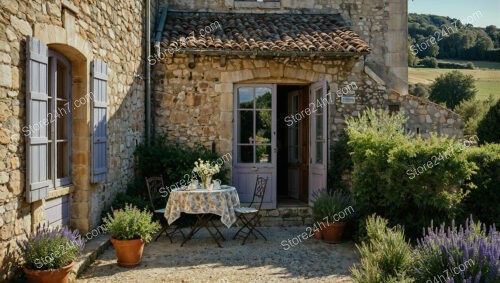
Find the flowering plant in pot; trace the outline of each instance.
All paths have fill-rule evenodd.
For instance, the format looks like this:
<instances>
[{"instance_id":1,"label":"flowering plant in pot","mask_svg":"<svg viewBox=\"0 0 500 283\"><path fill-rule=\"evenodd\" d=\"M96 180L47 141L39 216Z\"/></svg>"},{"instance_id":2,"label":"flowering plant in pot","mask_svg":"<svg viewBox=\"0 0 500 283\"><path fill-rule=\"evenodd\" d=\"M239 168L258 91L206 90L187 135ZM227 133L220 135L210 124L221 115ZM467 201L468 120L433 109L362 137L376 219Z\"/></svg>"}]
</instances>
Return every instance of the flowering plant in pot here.
<instances>
[{"instance_id":1,"label":"flowering plant in pot","mask_svg":"<svg viewBox=\"0 0 500 283\"><path fill-rule=\"evenodd\" d=\"M159 231L161 227L157 221L152 221L152 213L150 213L145 210L141 210L129 204L128 204L122 209L113 211L113 215L109 215L103 219L104 224L111 235L111 241L115 249L117 256L117 261L120 266L129 267L134 267L140 264L142 256L144 245L152 240L152 235Z\"/></svg>"},{"instance_id":2,"label":"flowering plant in pot","mask_svg":"<svg viewBox=\"0 0 500 283\"><path fill-rule=\"evenodd\" d=\"M68 278L76 259L81 253L84 247L84 243L80 235L78 230L71 231L67 226L50 227L43 225L38 225L35 230L29 234L25 231L26 239L17 241L21 255L25 262L23 267L28 280L28 282L68 282Z\"/></svg>"},{"instance_id":3,"label":"flowering plant in pot","mask_svg":"<svg viewBox=\"0 0 500 283\"><path fill-rule=\"evenodd\" d=\"M337 243L341 241L346 224L346 219L353 211L349 197L347 194L340 192L336 192L330 193L325 190L321 190L315 193L314 197L312 211L313 209L313 216L315 223L313 227L313 230L316 237L328 243Z\"/></svg>"}]
</instances>

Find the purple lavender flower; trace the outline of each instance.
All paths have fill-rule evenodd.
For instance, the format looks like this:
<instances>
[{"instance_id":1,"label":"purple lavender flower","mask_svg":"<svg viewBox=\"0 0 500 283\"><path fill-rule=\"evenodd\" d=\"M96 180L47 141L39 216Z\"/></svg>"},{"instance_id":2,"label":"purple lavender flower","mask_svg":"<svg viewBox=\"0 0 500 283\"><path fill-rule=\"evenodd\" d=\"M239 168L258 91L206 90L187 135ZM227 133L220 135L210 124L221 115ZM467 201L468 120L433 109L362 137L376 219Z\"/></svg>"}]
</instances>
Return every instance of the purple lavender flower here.
<instances>
[{"instance_id":1,"label":"purple lavender flower","mask_svg":"<svg viewBox=\"0 0 500 283\"><path fill-rule=\"evenodd\" d=\"M434 230L430 226L427 230L423 238L418 240L417 249L419 256L416 263L415 274L417 281L424 281L435 276L439 276L446 270L449 276L450 282L476 282L480 283L487 282L498 282L500 275L500 235L493 224L488 230L485 225L475 224L471 218L466 220L465 228L461 226L457 229L454 223L449 227L445 228L444 224Z\"/></svg>"}]
</instances>

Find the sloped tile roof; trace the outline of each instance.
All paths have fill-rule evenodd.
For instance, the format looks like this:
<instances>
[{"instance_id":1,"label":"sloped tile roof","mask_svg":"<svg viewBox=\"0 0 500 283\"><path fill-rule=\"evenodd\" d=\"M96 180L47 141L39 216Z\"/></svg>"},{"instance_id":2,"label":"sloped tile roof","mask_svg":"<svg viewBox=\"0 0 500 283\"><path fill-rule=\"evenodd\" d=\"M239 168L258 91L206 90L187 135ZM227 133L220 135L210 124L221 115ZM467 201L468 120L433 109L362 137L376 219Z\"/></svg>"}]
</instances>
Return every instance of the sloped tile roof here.
<instances>
[{"instance_id":1,"label":"sloped tile roof","mask_svg":"<svg viewBox=\"0 0 500 283\"><path fill-rule=\"evenodd\" d=\"M273 14L213 13L169 12L163 32L162 44L163 48L169 48L177 50L226 51L253 53L294 52L303 53L342 54L348 55L365 54L371 51L370 47L354 32L346 27L343 21L338 15L326 14Z\"/></svg>"}]
</instances>

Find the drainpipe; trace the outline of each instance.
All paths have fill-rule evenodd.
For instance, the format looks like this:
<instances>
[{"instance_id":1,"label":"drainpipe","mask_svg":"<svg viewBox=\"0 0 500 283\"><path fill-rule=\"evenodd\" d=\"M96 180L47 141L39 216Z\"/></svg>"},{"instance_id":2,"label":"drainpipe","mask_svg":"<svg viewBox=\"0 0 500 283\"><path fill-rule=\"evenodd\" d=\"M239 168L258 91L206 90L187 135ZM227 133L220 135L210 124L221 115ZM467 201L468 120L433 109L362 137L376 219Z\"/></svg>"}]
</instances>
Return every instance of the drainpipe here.
<instances>
[{"instance_id":1,"label":"drainpipe","mask_svg":"<svg viewBox=\"0 0 500 283\"><path fill-rule=\"evenodd\" d=\"M146 0L146 56L145 60L146 68L146 92L145 115L146 115L145 119L146 137L147 145L149 146L151 142L151 66L148 59L150 58L151 52L151 37L150 33L151 29L151 4L150 0Z\"/></svg>"}]
</instances>

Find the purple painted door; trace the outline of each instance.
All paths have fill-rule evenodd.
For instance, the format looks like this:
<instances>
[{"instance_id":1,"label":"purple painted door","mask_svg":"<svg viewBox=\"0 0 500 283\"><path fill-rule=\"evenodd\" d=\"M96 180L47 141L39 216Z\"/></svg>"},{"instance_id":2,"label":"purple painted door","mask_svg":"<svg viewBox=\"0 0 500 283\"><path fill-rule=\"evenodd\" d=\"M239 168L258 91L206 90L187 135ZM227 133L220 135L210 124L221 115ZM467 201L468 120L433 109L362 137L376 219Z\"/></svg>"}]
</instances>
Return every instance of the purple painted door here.
<instances>
[{"instance_id":1,"label":"purple painted door","mask_svg":"<svg viewBox=\"0 0 500 283\"><path fill-rule=\"evenodd\" d=\"M326 103L327 95L327 86L326 81L321 81L312 84L310 88L310 100L309 107L311 111L310 120L310 133L309 144L310 148L309 185L309 204L312 204L313 195L317 191L323 188L326 188L327 180L327 115L328 103Z\"/></svg>"},{"instance_id":2,"label":"purple painted door","mask_svg":"<svg viewBox=\"0 0 500 283\"><path fill-rule=\"evenodd\" d=\"M276 85L266 84L252 85L236 85L234 91L234 117L233 148L233 185L237 188L241 203L251 202L253 194L257 175L269 178L262 207L265 209L272 209L276 208L276 110Z\"/></svg>"}]
</instances>

